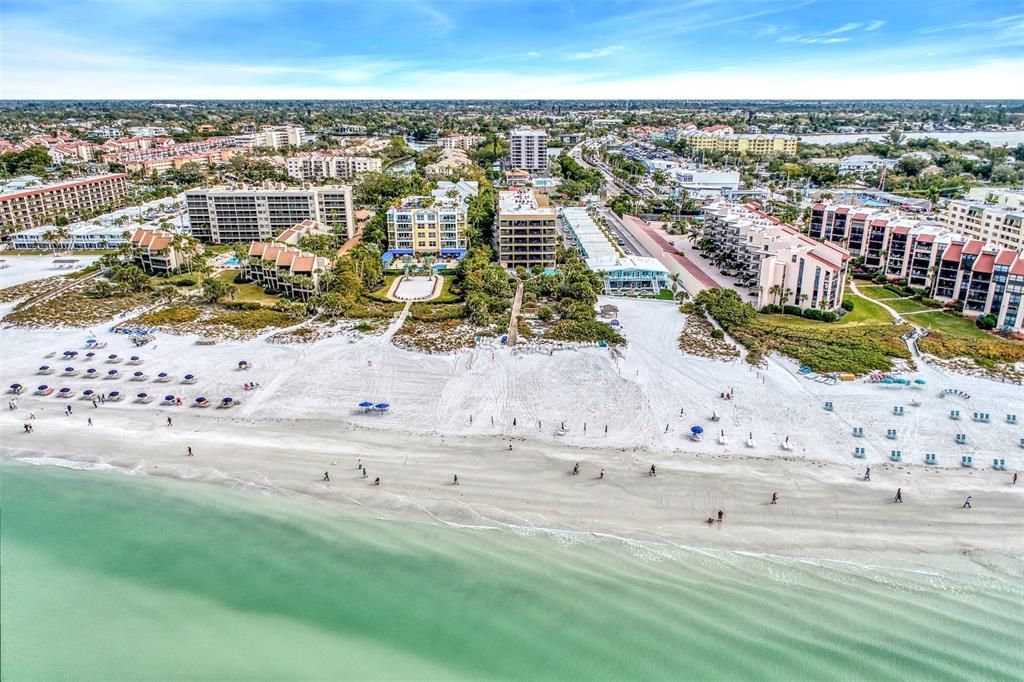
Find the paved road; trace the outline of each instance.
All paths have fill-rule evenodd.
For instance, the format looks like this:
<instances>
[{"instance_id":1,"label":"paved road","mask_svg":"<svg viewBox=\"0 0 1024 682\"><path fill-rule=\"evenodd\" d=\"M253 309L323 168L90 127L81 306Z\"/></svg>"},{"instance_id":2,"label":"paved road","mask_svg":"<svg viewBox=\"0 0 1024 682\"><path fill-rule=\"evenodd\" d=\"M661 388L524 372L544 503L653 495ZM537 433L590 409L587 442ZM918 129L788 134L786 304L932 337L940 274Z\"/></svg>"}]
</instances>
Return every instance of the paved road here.
<instances>
[{"instance_id":1,"label":"paved road","mask_svg":"<svg viewBox=\"0 0 1024 682\"><path fill-rule=\"evenodd\" d=\"M614 237L620 237L625 241L629 251L638 256L650 256L651 254L637 241L623 224L620 218L612 211L606 207L602 207L598 210L605 218L610 231Z\"/></svg>"}]
</instances>

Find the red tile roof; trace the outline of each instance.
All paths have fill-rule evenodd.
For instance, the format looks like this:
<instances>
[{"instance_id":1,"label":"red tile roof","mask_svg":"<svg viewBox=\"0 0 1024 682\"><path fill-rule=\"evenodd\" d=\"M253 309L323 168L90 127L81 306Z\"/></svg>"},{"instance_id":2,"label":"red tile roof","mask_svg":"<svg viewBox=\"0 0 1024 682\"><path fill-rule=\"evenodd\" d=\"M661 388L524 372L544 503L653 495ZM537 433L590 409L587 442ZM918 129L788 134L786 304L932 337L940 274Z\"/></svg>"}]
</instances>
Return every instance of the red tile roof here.
<instances>
[{"instance_id":1,"label":"red tile roof","mask_svg":"<svg viewBox=\"0 0 1024 682\"><path fill-rule=\"evenodd\" d=\"M906 235L909 234L909 227L903 226L898 226L892 229L892 234Z\"/></svg>"},{"instance_id":2,"label":"red tile roof","mask_svg":"<svg viewBox=\"0 0 1024 682\"><path fill-rule=\"evenodd\" d=\"M1009 271L1012 275L1024 277L1024 257L1019 257Z\"/></svg>"},{"instance_id":3,"label":"red tile roof","mask_svg":"<svg viewBox=\"0 0 1024 682\"><path fill-rule=\"evenodd\" d=\"M267 243L259 242L255 242L250 245L248 255L251 257L262 257L265 250L269 245Z\"/></svg>"},{"instance_id":4,"label":"red tile roof","mask_svg":"<svg viewBox=\"0 0 1024 682\"><path fill-rule=\"evenodd\" d=\"M964 244L957 242L952 242L942 255L941 260L946 261L960 261Z\"/></svg>"},{"instance_id":5,"label":"red tile roof","mask_svg":"<svg viewBox=\"0 0 1024 682\"><path fill-rule=\"evenodd\" d=\"M294 272L312 272L314 268L315 257L311 255L300 255L295 257L291 265L291 270Z\"/></svg>"},{"instance_id":6,"label":"red tile roof","mask_svg":"<svg viewBox=\"0 0 1024 682\"><path fill-rule=\"evenodd\" d=\"M835 210L835 214L838 215L845 215L849 212L850 208L842 207Z\"/></svg>"},{"instance_id":7,"label":"red tile roof","mask_svg":"<svg viewBox=\"0 0 1024 682\"><path fill-rule=\"evenodd\" d=\"M923 244L929 244L933 243L935 239L935 235L931 234L922 234L917 237L916 242Z\"/></svg>"},{"instance_id":8,"label":"red tile roof","mask_svg":"<svg viewBox=\"0 0 1024 682\"><path fill-rule=\"evenodd\" d=\"M859 213L854 213L851 217L852 220L863 220L867 218L868 214L863 212L857 212Z\"/></svg>"},{"instance_id":9,"label":"red tile roof","mask_svg":"<svg viewBox=\"0 0 1024 682\"><path fill-rule=\"evenodd\" d=\"M997 255L995 263L999 266L1007 266L1014 262L1014 259L1018 256L1017 252L1011 251L1007 249L1001 249Z\"/></svg>"},{"instance_id":10,"label":"red tile roof","mask_svg":"<svg viewBox=\"0 0 1024 682\"><path fill-rule=\"evenodd\" d=\"M888 220L882 219L871 220L870 227L884 227L888 224Z\"/></svg>"},{"instance_id":11,"label":"red tile roof","mask_svg":"<svg viewBox=\"0 0 1024 682\"><path fill-rule=\"evenodd\" d=\"M980 255L985 245L985 242L978 240L970 240L964 247L963 252L968 255Z\"/></svg>"},{"instance_id":12,"label":"red tile roof","mask_svg":"<svg viewBox=\"0 0 1024 682\"><path fill-rule=\"evenodd\" d=\"M984 253L978 258L973 267L973 272L977 273L988 274L992 273L995 260L994 254L990 253Z\"/></svg>"}]
</instances>

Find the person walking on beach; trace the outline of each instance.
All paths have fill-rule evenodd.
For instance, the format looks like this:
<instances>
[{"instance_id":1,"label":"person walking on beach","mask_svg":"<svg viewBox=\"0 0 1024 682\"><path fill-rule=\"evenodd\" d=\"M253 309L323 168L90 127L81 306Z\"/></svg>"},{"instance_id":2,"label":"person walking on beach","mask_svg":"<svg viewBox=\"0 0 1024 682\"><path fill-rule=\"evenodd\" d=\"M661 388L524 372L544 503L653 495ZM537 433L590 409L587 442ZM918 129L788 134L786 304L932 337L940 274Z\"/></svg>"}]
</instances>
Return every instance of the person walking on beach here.
<instances>
[{"instance_id":1,"label":"person walking on beach","mask_svg":"<svg viewBox=\"0 0 1024 682\"><path fill-rule=\"evenodd\" d=\"M972 508L972 496L968 495L965 500L962 506L962 508L966 508L968 509Z\"/></svg>"},{"instance_id":2,"label":"person walking on beach","mask_svg":"<svg viewBox=\"0 0 1024 682\"><path fill-rule=\"evenodd\" d=\"M362 468L361 458L357 460L357 471L362 469L363 467Z\"/></svg>"},{"instance_id":3,"label":"person walking on beach","mask_svg":"<svg viewBox=\"0 0 1024 682\"><path fill-rule=\"evenodd\" d=\"M863 480L868 481L870 481L871 468L869 465L865 470L864 477L863 475Z\"/></svg>"},{"instance_id":4,"label":"person walking on beach","mask_svg":"<svg viewBox=\"0 0 1024 682\"><path fill-rule=\"evenodd\" d=\"M367 470L364 466L362 469L362 478L366 479L368 476Z\"/></svg>"},{"instance_id":5,"label":"person walking on beach","mask_svg":"<svg viewBox=\"0 0 1024 682\"><path fill-rule=\"evenodd\" d=\"M93 426L93 423L91 417L89 417L88 419L87 417L87 423L89 427Z\"/></svg>"},{"instance_id":6,"label":"person walking on beach","mask_svg":"<svg viewBox=\"0 0 1024 682\"><path fill-rule=\"evenodd\" d=\"M457 474L454 474L453 477L453 485L459 486L459 482Z\"/></svg>"},{"instance_id":7,"label":"person walking on beach","mask_svg":"<svg viewBox=\"0 0 1024 682\"><path fill-rule=\"evenodd\" d=\"M168 416L167 419L167 425L168 427L172 427L173 425L172 418Z\"/></svg>"},{"instance_id":8,"label":"person walking on beach","mask_svg":"<svg viewBox=\"0 0 1024 682\"><path fill-rule=\"evenodd\" d=\"M720 509L717 513L717 519L720 524L723 520L724 516L724 512Z\"/></svg>"},{"instance_id":9,"label":"person walking on beach","mask_svg":"<svg viewBox=\"0 0 1024 682\"><path fill-rule=\"evenodd\" d=\"M36 419L34 412L30 412L30 420L32 420Z\"/></svg>"},{"instance_id":10,"label":"person walking on beach","mask_svg":"<svg viewBox=\"0 0 1024 682\"><path fill-rule=\"evenodd\" d=\"M574 466L573 471L573 475L579 475L580 467L580 465L578 461Z\"/></svg>"},{"instance_id":11,"label":"person walking on beach","mask_svg":"<svg viewBox=\"0 0 1024 682\"><path fill-rule=\"evenodd\" d=\"M329 474L326 470L323 475L323 481L329 482L330 481Z\"/></svg>"},{"instance_id":12,"label":"person walking on beach","mask_svg":"<svg viewBox=\"0 0 1024 682\"><path fill-rule=\"evenodd\" d=\"M657 475L656 473L656 469L655 465L652 464L649 471L649 476L653 477Z\"/></svg>"},{"instance_id":13,"label":"person walking on beach","mask_svg":"<svg viewBox=\"0 0 1024 682\"><path fill-rule=\"evenodd\" d=\"M771 500L771 504L777 504L778 497L778 493L773 491Z\"/></svg>"},{"instance_id":14,"label":"person walking on beach","mask_svg":"<svg viewBox=\"0 0 1024 682\"><path fill-rule=\"evenodd\" d=\"M901 488L898 488L895 495L894 502L901 503L904 501L902 499Z\"/></svg>"},{"instance_id":15,"label":"person walking on beach","mask_svg":"<svg viewBox=\"0 0 1024 682\"><path fill-rule=\"evenodd\" d=\"M603 479L605 474L605 470L602 468L600 471L599 476L599 480Z\"/></svg>"},{"instance_id":16,"label":"person walking on beach","mask_svg":"<svg viewBox=\"0 0 1024 682\"><path fill-rule=\"evenodd\" d=\"M31 425L26 423L25 425L24 423L24 432L27 433L31 433L32 431L32 427Z\"/></svg>"},{"instance_id":17,"label":"person walking on beach","mask_svg":"<svg viewBox=\"0 0 1024 682\"><path fill-rule=\"evenodd\" d=\"M1015 485L1017 482L1018 478L1018 474L1016 471L1013 475L1012 480L1012 485Z\"/></svg>"},{"instance_id":18,"label":"person walking on beach","mask_svg":"<svg viewBox=\"0 0 1024 682\"><path fill-rule=\"evenodd\" d=\"M511 441L508 446L508 450L511 451L512 451L513 447Z\"/></svg>"},{"instance_id":19,"label":"person walking on beach","mask_svg":"<svg viewBox=\"0 0 1024 682\"><path fill-rule=\"evenodd\" d=\"M377 486L379 486L381 481L380 477L376 477L374 485Z\"/></svg>"},{"instance_id":20,"label":"person walking on beach","mask_svg":"<svg viewBox=\"0 0 1024 682\"><path fill-rule=\"evenodd\" d=\"M188 446L187 449L187 456L191 457L192 455L193 457L193 452L191 446Z\"/></svg>"}]
</instances>

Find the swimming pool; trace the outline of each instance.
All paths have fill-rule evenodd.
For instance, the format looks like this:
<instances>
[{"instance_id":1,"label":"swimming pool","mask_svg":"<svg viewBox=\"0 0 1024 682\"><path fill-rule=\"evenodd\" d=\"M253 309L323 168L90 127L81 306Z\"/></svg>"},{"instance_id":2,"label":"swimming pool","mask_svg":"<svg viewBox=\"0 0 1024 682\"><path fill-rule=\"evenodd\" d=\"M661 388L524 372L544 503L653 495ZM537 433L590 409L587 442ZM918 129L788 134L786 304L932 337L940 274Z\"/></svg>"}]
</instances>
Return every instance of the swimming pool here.
<instances>
[{"instance_id":1,"label":"swimming pool","mask_svg":"<svg viewBox=\"0 0 1024 682\"><path fill-rule=\"evenodd\" d=\"M226 261L225 265L231 267L238 267L241 263L240 259L236 256L232 256L231 258Z\"/></svg>"}]
</instances>

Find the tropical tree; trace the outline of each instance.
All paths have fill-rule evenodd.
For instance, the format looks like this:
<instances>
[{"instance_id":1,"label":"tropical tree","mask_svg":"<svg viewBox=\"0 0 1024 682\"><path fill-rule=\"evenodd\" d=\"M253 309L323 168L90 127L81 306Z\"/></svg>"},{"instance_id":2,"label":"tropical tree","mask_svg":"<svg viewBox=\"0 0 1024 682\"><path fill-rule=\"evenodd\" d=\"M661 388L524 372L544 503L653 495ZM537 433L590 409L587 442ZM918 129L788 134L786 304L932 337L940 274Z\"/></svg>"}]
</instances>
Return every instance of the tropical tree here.
<instances>
[{"instance_id":1,"label":"tropical tree","mask_svg":"<svg viewBox=\"0 0 1024 682\"><path fill-rule=\"evenodd\" d=\"M204 280L202 287L202 294L204 299L211 303L216 303L222 298L234 298L237 292L237 286L217 278L208 278Z\"/></svg>"}]
</instances>

